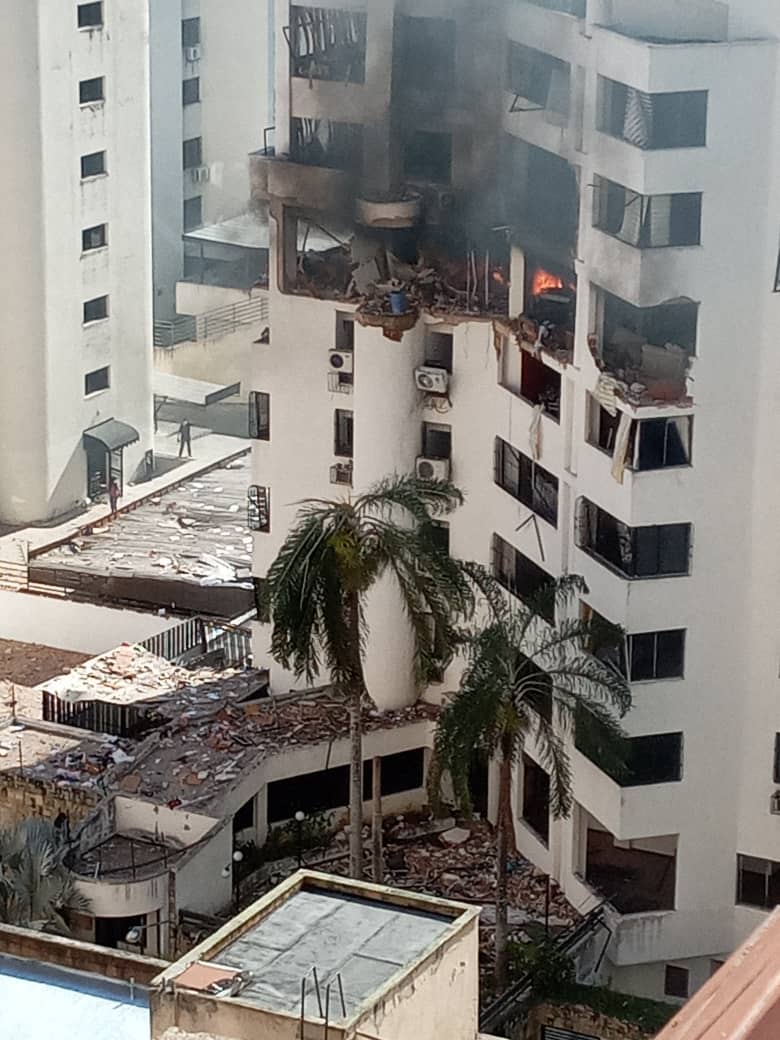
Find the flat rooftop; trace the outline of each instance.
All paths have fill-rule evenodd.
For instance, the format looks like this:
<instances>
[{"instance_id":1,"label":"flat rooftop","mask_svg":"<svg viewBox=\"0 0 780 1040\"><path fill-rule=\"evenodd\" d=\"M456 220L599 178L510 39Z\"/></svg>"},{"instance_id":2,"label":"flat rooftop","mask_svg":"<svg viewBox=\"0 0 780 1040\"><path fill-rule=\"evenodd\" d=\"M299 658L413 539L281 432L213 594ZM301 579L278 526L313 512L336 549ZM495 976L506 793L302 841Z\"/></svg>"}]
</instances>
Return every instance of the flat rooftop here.
<instances>
[{"instance_id":1,"label":"flat rooftop","mask_svg":"<svg viewBox=\"0 0 780 1040\"><path fill-rule=\"evenodd\" d=\"M88 655L40 644L23 642L7 639L0 639L0 683L4 680L11 683L33 686L54 676L60 675L69 669L77 666L88 659Z\"/></svg>"},{"instance_id":2,"label":"flat rooftop","mask_svg":"<svg viewBox=\"0 0 780 1040\"><path fill-rule=\"evenodd\" d=\"M299 873L241 914L193 952L194 959L182 966L177 965L165 976L175 979L177 988L213 993L215 984L237 982L230 997L267 1011L300 1015L302 983L306 979L305 1017L323 1018L317 995L312 968L316 968L321 1000L330 984L329 1019L334 1025L349 1022L364 1005L378 999L390 982L400 983L405 972L411 971L420 959L435 951L457 925L466 926L479 912L465 905L396 892L381 886L335 879L324 875Z\"/></svg>"},{"instance_id":3,"label":"flat rooftop","mask_svg":"<svg viewBox=\"0 0 780 1040\"><path fill-rule=\"evenodd\" d=\"M50 1040L54 1038L88 1037L92 1040L150 1040L150 1016L146 992L139 988L133 997L127 984L113 983L96 975L87 976L44 965L0 955L0 1006L2 1010L1 1035L9 1040Z\"/></svg>"}]
</instances>

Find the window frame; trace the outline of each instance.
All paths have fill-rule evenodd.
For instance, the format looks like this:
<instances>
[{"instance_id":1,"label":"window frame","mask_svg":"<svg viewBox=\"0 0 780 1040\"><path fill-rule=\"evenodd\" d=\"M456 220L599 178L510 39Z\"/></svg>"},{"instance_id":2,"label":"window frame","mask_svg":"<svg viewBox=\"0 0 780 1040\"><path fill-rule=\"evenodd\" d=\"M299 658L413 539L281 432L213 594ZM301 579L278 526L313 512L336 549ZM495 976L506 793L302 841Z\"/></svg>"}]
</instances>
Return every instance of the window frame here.
<instances>
[{"instance_id":1,"label":"window frame","mask_svg":"<svg viewBox=\"0 0 780 1040\"><path fill-rule=\"evenodd\" d=\"M103 223L82 229L82 254L106 248L108 245L108 227L107 223ZM94 232L99 232L99 241L95 244L89 244L89 236Z\"/></svg>"},{"instance_id":2,"label":"window frame","mask_svg":"<svg viewBox=\"0 0 780 1040\"><path fill-rule=\"evenodd\" d=\"M684 776L684 735L682 731L673 731L669 732L645 734L628 738L627 776L620 782L620 786L625 788L654 786L659 784L678 783L682 781ZM658 752L652 750L652 741L658 742L665 738L677 738L675 751L676 757L676 764L675 775L649 779L644 775L638 780L635 775L634 756L634 749L641 747L648 750L646 756L648 760L652 758L653 762L657 764L658 760Z\"/></svg>"},{"instance_id":3,"label":"window frame","mask_svg":"<svg viewBox=\"0 0 780 1040\"><path fill-rule=\"evenodd\" d=\"M182 227L185 234L191 231L195 230L203 225L203 195L198 195L183 199L182 216ZM191 209L194 203L197 203L198 217L197 221L193 223L188 219L188 208Z\"/></svg>"},{"instance_id":4,"label":"window frame","mask_svg":"<svg viewBox=\"0 0 780 1040\"><path fill-rule=\"evenodd\" d=\"M182 169L185 171L196 169L203 166L203 139L202 134L194 137L182 140Z\"/></svg>"},{"instance_id":5,"label":"window frame","mask_svg":"<svg viewBox=\"0 0 780 1040\"><path fill-rule=\"evenodd\" d=\"M538 596L543 593L545 584L551 588L555 581L554 577L494 531L491 542L491 573L498 583L511 595L525 603L529 597ZM555 602L547 612L538 614L551 625L555 625ZM535 589L528 587L529 582L536 585ZM522 569L527 572L524 577L521 573Z\"/></svg>"},{"instance_id":6,"label":"window frame","mask_svg":"<svg viewBox=\"0 0 780 1040\"><path fill-rule=\"evenodd\" d=\"M92 298L83 302L83 312L82 324L85 326L92 325L108 319L110 314L109 307L109 294L104 295ZM102 313L94 317L88 317L88 308L92 305L100 304L102 304Z\"/></svg>"},{"instance_id":7,"label":"window frame","mask_svg":"<svg viewBox=\"0 0 780 1040\"><path fill-rule=\"evenodd\" d=\"M270 441L270 394L262 391L250 391L248 401L248 436L252 439L266 441Z\"/></svg>"},{"instance_id":8,"label":"window frame","mask_svg":"<svg viewBox=\"0 0 780 1040\"><path fill-rule=\"evenodd\" d=\"M631 683L662 681L684 679L685 667L686 629L668 629L649 632L629 633L627 637L628 679ZM659 637L667 637L672 635L680 637L680 669L678 674L658 675L659 654ZM635 640L653 638L652 657L652 675L636 676L635 671L636 654Z\"/></svg>"},{"instance_id":9,"label":"window frame","mask_svg":"<svg viewBox=\"0 0 780 1040\"><path fill-rule=\"evenodd\" d=\"M556 528L558 524L560 483L557 477L534 460L497 435L494 442L494 483L504 491ZM550 505L539 488L544 481L554 488L554 505ZM510 478L516 469L516 481Z\"/></svg>"},{"instance_id":10,"label":"window frame","mask_svg":"<svg viewBox=\"0 0 780 1040\"><path fill-rule=\"evenodd\" d=\"M84 397L90 397L110 389L111 383L111 366L107 365L84 374ZM89 378L105 374L105 382L91 389L89 387Z\"/></svg>"},{"instance_id":11,"label":"window frame","mask_svg":"<svg viewBox=\"0 0 780 1040\"><path fill-rule=\"evenodd\" d=\"M665 964L664 990L664 994L675 999L682 999L686 1000L690 995L690 970L682 965L670 964ZM679 987L676 982L680 983Z\"/></svg>"},{"instance_id":12,"label":"window frame","mask_svg":"<svg viewBox=\"0 0 780 1040\"><path fill-rule=\"evenodd\" d=\"M649 525L632 527L621 521L583 495L577 499L575 514L575 543L579 549L622 578L631 581L691 576L692 568L693 526L690 522ZM684 551L680 551L680 559L684 561L685 570L660 569L663 553L670 554L670 545L662 545L661 531L674 532L684 537ZM630 551L630 570L626 570L628 563L615 562L604 551L616 548L621 553L621 539L627 539L626 544ZM653 555L656 559L656 570L646 570L647 560ZM640 538L644 541L644 545L639 544Z\"/></svg>"},{"instance_id":13,"label":"window frame","mask_svg":"<svg viewBox=\"0 0 780 1040\"><path fill-rule=\"evenodd\" d=\"M185 78L182 82L182 104L184 108L201 102L200 87L200 76L196 76ZM187 89L190 84L195 84L195 97L188 97L188 93Z\"/></svg>"},{"instance_id":14,"label":"window frame","mask_svg":"<svg viewBox=\"0 0 780 1040\"><path fill-rule=\"evenodd\" d=\"M423 458L442 460L452 460L452 425L446 424L424 421L421 430L421 454ZM447 440L447 449L445 454L441 454L442 448L433 448L439 438Z\"/></svg>"},{"instance_id":15,"label":"window frame","mask_svg":"<svg viewBox=\"0 0 780 1040\"><path fill-rule=\"evenodd\" d=\"M108 175L106 157L106 150L102 150L90 153L86 153L80 156L80 178L82 181L104 176ZM85 160L93 159L99 156L101 157L101 168L98 172L92 173L85 173Z\"/></svg>"},{"instance_id":16,"label":"window frame","mask_svg":"<svg viewBox=\"0 0 780 1040\"><path fill-rule=\"evenodd\" d=\"M199 16L181 19L181 44L183 49L201 45L201 19ZM195 28L196 32L191 34L190 30Z\"/></svg>"},{"instance_id":17,"label":"window frame","mask_svg":"<svg viewBox=\"0 0 780 1040\"><path fill-rule=\"evenodd\" d=\"M736 890L735 901L737 905L748 906L764 910L772 910L780 904L780 880L777 884L777 899L773 893L772 877L776 875L780 878L780 862L760 857L756 857L741 853L737 853ZM763 894L760 903L745 897L744 873L764 878L762 884ZM761 871L757 868L761 864ZM772 867L777 868L773 872Z\"/></svg>"},{"instance_id":18,"label":"window frame","mask_svg":"<svg viewBox=\"0 0 780 1040\"><path fill-rule=\"evenodd\" d=\"M334 409L333 429L334 431L333 440L334 456L341 458L354 458L354 411L350 409Z\"/></svg>"},{"instance_id":19,"label":"window frame","mask_svg":"<svg viewBox=\"0 0 780 1040\"><path fill-rule=\"evenodd\" d=\"M79 104L81 108L86 108L95 105L102 105L105 101L105 76L98 76L79 81ZM85 93L90 86L95 84L99 85L100 94L93 97L85 97Z\"/></svg>"},{"instance_id":20,"label":"window frame","mask_svg":"<svg viewBox=\"0 0 780 1040\"><path fill-rule=\"evenodd\" d=\"M703 192L681 192L650 195L644 195L604 176L596 175L594 182L594 203L592 217L592 226L604 234L636 249L645 250L676 248L691 248L701 245ZM669 200L669 242L654 242L652 238L654 211L664 204L661 200ZM639 213L634 236L623 233L625 216L631 206L639 206ZM617 231L612 229L611 210L619 211L621 207L621 192L622 196L622 221ZM693 231L688 235L679 233L689 228Z\"/></svg>"},{"instance_id":21,"label":"window frame","mask_svg":"<svg viewBox=\"0 0 780 1040\"><path fill-rule=\"evenodd\" d=\"M79 30L88 30L102 29L104 26L104 7L103 0L92 0L92 2L86 2L77 4L77 26ZM99 14L99 21L82 21L82 12L89 12L94 10L97 7Z\"/></svg>"}]
</instances>

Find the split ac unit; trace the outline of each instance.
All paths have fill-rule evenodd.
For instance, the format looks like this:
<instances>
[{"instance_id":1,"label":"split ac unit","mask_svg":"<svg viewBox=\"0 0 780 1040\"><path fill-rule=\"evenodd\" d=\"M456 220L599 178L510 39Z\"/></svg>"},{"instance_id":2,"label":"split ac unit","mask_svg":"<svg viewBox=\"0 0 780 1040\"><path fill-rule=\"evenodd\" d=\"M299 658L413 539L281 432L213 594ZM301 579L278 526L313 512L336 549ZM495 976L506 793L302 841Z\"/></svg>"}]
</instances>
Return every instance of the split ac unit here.
<instances>
[{"instance_id":1,"label":"split ac unit","mask_svg":"<svg viewBox=\"0 0 780 1040\"><path fill-rule=\"evenodd\" d=\"M415 370L415 379L418 389L431 393L446 393L448 388L449 378L449 374L446 369L429 366L423 366Z\"/></svg>"},{"instance_id":2,"label":"split ac unit","mask_svg":"<svg viewBox=\"0 0 780 1040\"><path fill-rule=\"evenodd\" d=\"M201 57L201 47L198 45L185 48L185 57L187 62L192 63L199 61Z\"/></svg>"},{"instance_id":3,"label":"split ac unit","mask_svg":"<svg viewBox=\"0 0 780 1040\"><path fill-rule=\"evenodd\" d=\"M192 168L192 178L195 183L201 183L209 181L210 177L210 166L201 166Z\"/></svg>"},{"instance_id":4,"label":"split ac unit","mask_svg":"<svg viewBox=\"0 0 780 1040\"><path fill-rule=\"evenodd\" d=\"M353 355L351 351L347 351L331 350L329 354L329 363L331 368L343 374L351 374L353 371Z\"/></svg>"},{"instance_id":5,"label":"split ac unit","mask_svg":"<svg viewBox=\"0 0 780 1040\"><path fill-rule=\"evenodd\" d=\"M450 476L450 459L434 459L423 457L419 457L416 461L416 474L418 478L430 480L448 480Z\"/></svg>"}]
</instances>

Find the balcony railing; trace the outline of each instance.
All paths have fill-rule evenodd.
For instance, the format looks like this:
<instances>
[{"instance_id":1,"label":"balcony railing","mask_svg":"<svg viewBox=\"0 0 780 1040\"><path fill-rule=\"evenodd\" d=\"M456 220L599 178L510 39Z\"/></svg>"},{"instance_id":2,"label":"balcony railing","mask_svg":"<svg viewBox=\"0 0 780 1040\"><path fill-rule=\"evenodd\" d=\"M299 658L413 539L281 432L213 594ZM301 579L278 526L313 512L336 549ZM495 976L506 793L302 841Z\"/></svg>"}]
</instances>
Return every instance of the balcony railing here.
<instances>
[{"instance_id":1,"label":"balcony railing","mask_svg":"<svg viewBox=\"0 0 780 1040\"><path fill-rule=\"evenodd\" d=\"M267 298L258 296L242 302L215 309L196 316L181 316L172 321L154 321L154 347L169 348L181 343L221 338L236 331L239 327L268 319L269 308Z\"/></svg>"}]
</instances>

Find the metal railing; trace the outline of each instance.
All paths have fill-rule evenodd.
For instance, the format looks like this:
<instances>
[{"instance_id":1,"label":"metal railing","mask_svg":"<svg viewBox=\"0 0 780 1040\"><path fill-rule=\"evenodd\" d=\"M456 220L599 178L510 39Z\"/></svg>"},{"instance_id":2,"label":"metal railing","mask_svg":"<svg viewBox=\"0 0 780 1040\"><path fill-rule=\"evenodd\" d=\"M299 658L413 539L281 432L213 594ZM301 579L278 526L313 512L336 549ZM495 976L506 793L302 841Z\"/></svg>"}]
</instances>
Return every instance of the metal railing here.
<instances>
[{"instance_id":1,"label":"metal railing","mask_svg":"<svg viewBox=\"0 0 780 1040\"><path fill-rule=\"evenodd\" d=\"M193 664L205 656L219 653L223 667L241 667L247 664L251 657L251 634L245 629L226 623L197 616L186 620L143 641L140 645L155 655L176 664Z\"/></svg>"},{"instance_id":2,"label":"metal railing","mask_svg":"<svg viewBox=\"0 0 780 1040\"><path fill-rule=\"evenodd\" d=\"M155 348L171 348L180 343L201 341L221 338L234 332L242 326L268 320L268 299L264 296L258 296L238 303L214 309L197 316L180 316L172 321L155 321L153 340Z\"/></svg>"}]
</instances>

